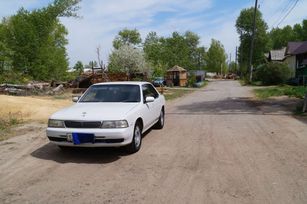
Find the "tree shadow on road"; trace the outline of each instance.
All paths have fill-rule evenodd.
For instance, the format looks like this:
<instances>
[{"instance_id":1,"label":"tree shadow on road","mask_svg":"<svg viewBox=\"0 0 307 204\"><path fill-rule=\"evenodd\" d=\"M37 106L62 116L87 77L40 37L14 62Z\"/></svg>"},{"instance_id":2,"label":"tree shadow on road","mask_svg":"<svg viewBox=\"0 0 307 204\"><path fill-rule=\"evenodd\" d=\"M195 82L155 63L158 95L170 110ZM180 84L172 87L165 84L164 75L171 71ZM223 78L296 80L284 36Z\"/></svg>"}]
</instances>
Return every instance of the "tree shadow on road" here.
<instances>
[{"instance_id":1,"label":"tree shadow on road","mask_svg":"<svg viewBox=\"0 0 307 204\"><path fill-rule=\"evenodd\" d=\"M246 97L237 97L235 98L227 98L222 100L210 101L203 101L190 104L186 105L182 105L178 106L176 110L171 112L166 113L169 115L239 115L243 114L262 115L292 115L293 113L291 108L296 101L291 100L293 99L283 100L278 100L274 99L266 100L256 100L252 98Z\"/></svg>"}]
</instances>

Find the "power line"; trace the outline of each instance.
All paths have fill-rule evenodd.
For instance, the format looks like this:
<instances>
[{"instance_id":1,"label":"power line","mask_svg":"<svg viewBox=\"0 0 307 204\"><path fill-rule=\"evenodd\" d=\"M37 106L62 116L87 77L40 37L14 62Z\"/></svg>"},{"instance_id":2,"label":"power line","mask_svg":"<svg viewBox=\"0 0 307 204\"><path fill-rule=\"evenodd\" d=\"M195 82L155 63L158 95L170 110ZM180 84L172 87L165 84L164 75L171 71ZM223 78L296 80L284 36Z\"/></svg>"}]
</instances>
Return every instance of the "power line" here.
<instances>
[{"instance_id":1,"label":"power line","mask_svg":"<svg viewBox=\"0 0 307 204\"><path fill-rule=\"evenodd\" d=\"M296 0L295 4L294 4L288 12L281 20L277 25L277 28L284 20L291 12L295 7L297 4L299 0Z\"/></svg>"},{"instance_id":2,"label":"power line","mask_svg":"<svg viewBox=\"0 0 307 204\"><path fill-rule=\"evenodd\" d=\"M291 3L295 1L290 1L292 0L288 1L288 2L284 8L279 12L280 15L278 17L274 22L271 27L273 28L275 24L281 20L282 16L283 13L291 7ZM275 17L277 13L275 13L272 18L274 18Z\"/></svg>"}]
</instances>

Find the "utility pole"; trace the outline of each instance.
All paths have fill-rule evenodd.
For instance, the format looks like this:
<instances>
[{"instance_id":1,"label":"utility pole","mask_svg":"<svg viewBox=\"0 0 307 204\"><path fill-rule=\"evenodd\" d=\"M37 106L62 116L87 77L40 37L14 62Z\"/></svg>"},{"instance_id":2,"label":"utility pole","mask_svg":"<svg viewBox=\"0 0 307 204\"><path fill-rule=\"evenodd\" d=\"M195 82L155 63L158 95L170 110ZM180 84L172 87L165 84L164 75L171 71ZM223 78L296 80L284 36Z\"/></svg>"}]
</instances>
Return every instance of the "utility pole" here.
<instances>
[{"instance_id":1,"label":"utility pole","mask_svg":"<svg viewBox=\"0 0 307 204\"><path fill-rule=\"evenodd\" d=\"M252 36L250 50L249 63L250 73L250 77L249 81L252 82L252 75L253 69L252 60L253 56L254 42L255 34L256 20L256 16L257 8L258 0L255 0L254 14L253 19L253 27Z\"/></svg>"},{"instance_id":2,"label":"utility pole","mask_svg":"<svg viewBox=\"0 0 307 204\"><path fill-rule=\"evenodd\" d=\"M237 47L236 45L235 54L235 69L236 75L238 73L237 66L237 56L238 58L237 54L238 55L237 51Z\"/></svg>"}]
</instances>

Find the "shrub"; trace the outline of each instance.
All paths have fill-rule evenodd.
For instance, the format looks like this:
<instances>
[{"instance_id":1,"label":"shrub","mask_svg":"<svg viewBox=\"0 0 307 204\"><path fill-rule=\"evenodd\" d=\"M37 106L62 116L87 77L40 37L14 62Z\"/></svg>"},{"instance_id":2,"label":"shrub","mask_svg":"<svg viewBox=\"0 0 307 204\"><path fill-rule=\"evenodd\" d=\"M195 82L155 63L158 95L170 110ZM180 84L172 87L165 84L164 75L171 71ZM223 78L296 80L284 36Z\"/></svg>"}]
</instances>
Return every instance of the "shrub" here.
<instances>
[{"instance_id":1,"label":"shrub","mask_svg":"<svg viewBox=\"0 0 307 204\"><path fill-rule=\"evenodd\" d=\"M19 72L15 72L11 70L7 70L0 74L0 83L6 83L19 84L23 84L28 83L31 79L32 78Z\"/></svg>"},{"instance_id":2,"label":"shrub","mask_svg":"<svg viewBox=\"0 0 307 204\"><path fill-rule=\"evenodd\" d=\"M192 74L188 76L188 85L189 87L193 87L196 82L196 78L195 74Z\"/></svg>"},{"instance_id":3,"label":"shrub","mask_svg":"<svg viewBox=\"0 0 307 204\"><path fill-rule=\"evenodd\" d=\"M291 70L287 65L283 63L274 62L270 62L266 64L259 67L255 72L255 80L258 80L262 82L264 86L265 85L271 85L282 84L286 82L291 76Z\"/></svg>"}]
</instances>

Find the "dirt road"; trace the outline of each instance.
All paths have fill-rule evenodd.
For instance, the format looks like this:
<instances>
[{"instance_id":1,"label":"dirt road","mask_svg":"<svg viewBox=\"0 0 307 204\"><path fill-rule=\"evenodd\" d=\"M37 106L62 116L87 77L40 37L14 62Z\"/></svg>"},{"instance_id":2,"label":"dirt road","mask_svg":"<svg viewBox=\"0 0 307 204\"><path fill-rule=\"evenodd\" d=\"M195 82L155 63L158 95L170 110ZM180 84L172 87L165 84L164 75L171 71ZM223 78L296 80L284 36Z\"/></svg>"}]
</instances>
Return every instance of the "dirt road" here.
<instances>
[{"instance_id":1,"label":"dirt road","mask_svg":"<svg viewBox=\"0 0 307 204\"><path fill-rule=\"evenodd\" d=\"M168 104L167 108L166 125L163 130L152 130L144 137L142 149L134 155L127 155L120 149L96 149L62 152L56 146L49 144L45 136L43 125L30 124L20 129L21 135L0 143L0 203L185 203L307 203L307 124L293 117L285 112L266 108L265 112L251 100L252 94L249 88L240 86L238 82L232 81L218 81L209 83L209 86Z\"/></svg>"}]
</instances>

